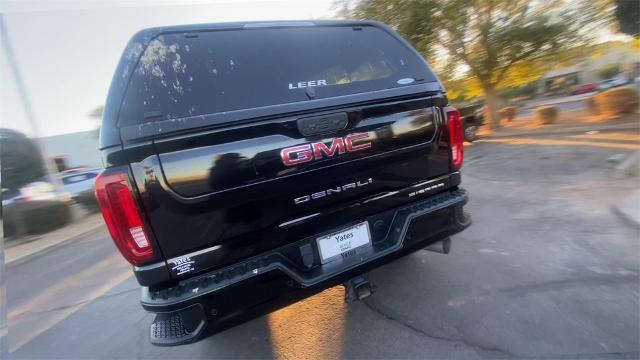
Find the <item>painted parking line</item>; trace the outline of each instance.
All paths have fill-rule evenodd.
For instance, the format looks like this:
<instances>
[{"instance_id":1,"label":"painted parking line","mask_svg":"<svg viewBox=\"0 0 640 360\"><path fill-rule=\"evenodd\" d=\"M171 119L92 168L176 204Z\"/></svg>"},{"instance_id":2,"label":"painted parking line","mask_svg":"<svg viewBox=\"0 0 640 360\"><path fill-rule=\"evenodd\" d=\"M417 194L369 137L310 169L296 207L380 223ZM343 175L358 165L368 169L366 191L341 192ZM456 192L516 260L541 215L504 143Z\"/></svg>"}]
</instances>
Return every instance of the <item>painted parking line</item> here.
<instances>
[{"instance_id":1,"label":"painted parking line","mask_svg":"<svg viewBox=\"0 0 640 360\"><path fill-rule=\"evenodd\" d=\"M122 260L119 255L114 255L96 263L90 267L63 279L43 292L27 301L9 309L8 319L9 325L9 351L13 353L40 335L79 310L92 301L100 297L132 276L130 269L122 267ZM102 275L115 269L119 271L114 275L109 277L107 281L89 291L74 298L74 303L54 311L42 321L24 331L20 331L20 338L13 340L11 327L19 326L22 318L28 318L31 312L42 312L51 307L52 302L70 291L77 293L76 290L94 284L98 275Z\"/></svg>"}]
</instances>

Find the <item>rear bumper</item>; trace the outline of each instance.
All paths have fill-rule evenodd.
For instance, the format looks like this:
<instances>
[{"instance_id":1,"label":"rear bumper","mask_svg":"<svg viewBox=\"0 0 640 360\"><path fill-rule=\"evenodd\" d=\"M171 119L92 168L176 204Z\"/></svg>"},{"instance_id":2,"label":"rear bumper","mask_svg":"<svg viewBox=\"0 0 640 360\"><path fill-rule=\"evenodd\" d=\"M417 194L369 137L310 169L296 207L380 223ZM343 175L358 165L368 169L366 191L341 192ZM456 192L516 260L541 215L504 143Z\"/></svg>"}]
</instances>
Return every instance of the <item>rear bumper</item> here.
<instances>
[{"instance_id":1,"label":"rear bumper","mask_svg":"<svg viewBox=\"0 0 640 360\"><path fill-rule=\"evenodd\" d=\"M362 249L354 256L321 265L316 240L321 234L312 236L226 268L220 269L194 278L181 281L177 286L153 292L147 287L142 288L142 306L148 311L166 316L188 312L188 317L196 320L186 327L191 336L184 337L179 343L189 342L232 326L248 319L276 309L340 283L461 231L471 224L470 216L462 210L467 200L466 192L461 189L442 193L414 203L360 220L369 222L373 246ZM152 333L152 341L159 345L178 345L174 342L154 341Z\"/></svg>"}]
</instances>

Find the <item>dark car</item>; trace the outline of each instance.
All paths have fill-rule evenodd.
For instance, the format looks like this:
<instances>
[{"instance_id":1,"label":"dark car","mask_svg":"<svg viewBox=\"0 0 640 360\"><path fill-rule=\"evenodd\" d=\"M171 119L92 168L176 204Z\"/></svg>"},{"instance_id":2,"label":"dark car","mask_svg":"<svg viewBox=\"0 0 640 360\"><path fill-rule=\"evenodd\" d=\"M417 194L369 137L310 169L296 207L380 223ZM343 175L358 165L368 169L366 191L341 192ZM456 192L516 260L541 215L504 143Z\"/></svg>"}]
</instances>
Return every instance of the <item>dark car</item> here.
<instances>
[{"instance_id":1,"label":"dark car","mask_svg":"<svg viewBox=\"0 0 640 360\"><path fill-rule=\"evenodd\" d=\"M459 112L449 105L442 86L425 61L406 41L382 23L366 21L316 21L308 22L234 23L164 27L144 30L132 37L115 72L105 107L99 143L106 169L96 180L96 194L111 235L119 251L129 261L142 288L142 308L157 315L151 327L151 342L158 345L176 345L194 341L344 282L348 299L362 298L372 293L365 274L370 270L424 247L448 253L451 236L470 226L470 216L463 209L468 197L460 186L463 157L463 135Z\"/></svg>"},{"instance_id":2,"label":"dark car","mask_svg":"<svg viewBox=\"0 0 640 360\"><path fill-rule=\"evenodd\" d=\"M477 132L479 127L485 124L484 116L483 111L483 103L480 102L458 107L461 119L464 137L465 141L472 142L477 140Z\"/></svg>"}]
</instances>

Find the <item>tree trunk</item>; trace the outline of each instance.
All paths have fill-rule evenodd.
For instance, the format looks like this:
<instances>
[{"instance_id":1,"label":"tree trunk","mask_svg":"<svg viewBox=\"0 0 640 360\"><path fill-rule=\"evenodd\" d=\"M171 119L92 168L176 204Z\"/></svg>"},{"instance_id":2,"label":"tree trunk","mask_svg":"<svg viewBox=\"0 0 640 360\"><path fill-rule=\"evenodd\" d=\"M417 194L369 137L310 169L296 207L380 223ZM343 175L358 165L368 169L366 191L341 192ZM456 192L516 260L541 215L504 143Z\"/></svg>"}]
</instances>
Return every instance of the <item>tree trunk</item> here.
<instances>
[{"instance_id":1,"label":"tree trunk","mask_svg":"<svg viewBox=\"0 0 640 360\"><path fill-rule=\"evenodd\" d=\"M486 122L490 129L496 129L500 127L500 120L497 113L497 100L495 87L491 85L485 85L484 88L485 99L484 102L485 105L484 114Z\"/></svg>"}]
</instances>

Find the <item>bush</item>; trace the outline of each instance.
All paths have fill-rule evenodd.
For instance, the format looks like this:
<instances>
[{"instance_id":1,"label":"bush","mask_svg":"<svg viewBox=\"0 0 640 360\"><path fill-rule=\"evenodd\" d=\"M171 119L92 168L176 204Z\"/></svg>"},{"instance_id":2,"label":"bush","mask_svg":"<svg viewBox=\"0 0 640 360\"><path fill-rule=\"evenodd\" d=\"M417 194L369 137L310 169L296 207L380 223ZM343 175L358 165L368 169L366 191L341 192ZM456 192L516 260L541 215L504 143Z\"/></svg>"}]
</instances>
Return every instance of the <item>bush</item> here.
<instances>
[{"instance_id":1,"label":"bush","mask_svg":"<svg viewBox=\"0 0 640 360\"><path fill-rule=\"evenodd\" d=\"M599 74L600 78L604 80L609 79L621 73L621 69L619 64L612 64L601 67L597 70L598 74Z\"/></svg>"},{"instance_id":2,"label":"bush","mask_svg":"<svg viewBox=\"0 0 640 360\"><path fill-rule=\"evenodd\" d=\"M556 123L558 115L558 109L554 106L542 106L534 109L533 119L535 123L541 125L547 125Z\"/></svg>"},{"instance_id":3,"label":"bush","mask_svg":"<svg viewBox=\"0 0 640 360\"><path fill-rule=\"evenodd\" d=\"M44 206L40 206L25 210L23 214L24 223L28 234L39 234L54 230L68 224L71 218L71 214L70 207L66 204L62 202L52 202Z\"/></svg>"},{"instance_id":4,"label":"bush","mask_svg":"<svg viewBox=\"0 0 640 360\"><path fill-rule=\"evenodd\" d=\"M595 99L595 96L591 96L593 97L589 97L584 100L585 104L585 106L590 114L593 115L598 115L599 113Z\"/></svg>"},{"instance_id":5,"label":"bush","mask_svg":"<svg viewBox=\"0 0 640 360\"><path fill-rule=\"evenodd\" d=\"M638 92L632 88L622 87L617 88L613 88L597 94L594 97L596 108L599 114L608 117L616 117L620 115L634 113L638 108Z\"/></svg>"},{"instance_id":6,"label":"bush","mask_svg":"<svg viewBox=\"0 0 640 360\"><path fill-rule=\"evenodd\" d=\"M3 235L5 239L15 236L20 234L20 229L17 222L12 215L11 211L3 209Z\"/></svg>"},{"instance_id":7,"label":"bush","mask_svg":"<svg viewBox=\"0 0 640 360\"><path fill-rule=\"evenodd\" d=\"M27 234L42 234L56 229L68 224L71 219L71 212L70 208L66 203L55 201L40 201L28 203L11 205L4 209L3 218L5 234L4 235L8 237L13 236L19 236Z\"/></svg>"},{"instance_id":8,"label":"bush","mask_svg":"<svg viewBox=\"0 0 640 360\"><path fill-rule=\"evenodd\" d=\"M100 211L100 209L97 200L93 191L86 191L79 194L76 198L76 202L83 206L87 210L91 212L96 212Z\"/></svg>"},{"instance_id":9,"label":"bush","mask_svg":"<svg viewBox=\"0 0 640 360\"><path fill-rule=\"evenodd\" d=\"M44 160L36 143L20 132L8 129L0 129L0 161L2 176L2 188L12 190L16 190L29 183L37 180L45 176Z\"/></svg>"},{"instance_id":10,"label":"bush","mask_svg":"<svg viewBox=\"0 0 640 360\"><path fill-rule=\"evenodd\" d=\"M511 122L515 117L517 108L514 106L511 106L500 109L498 112L499 115L501 120L506 120L507 122Z\"/></svg>"}]
</instances>

